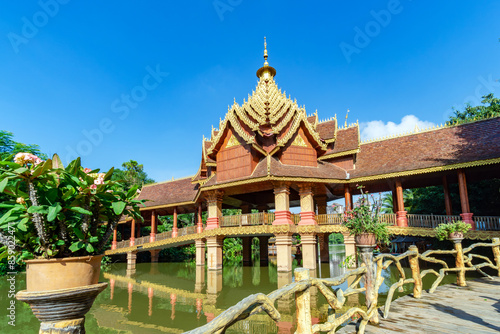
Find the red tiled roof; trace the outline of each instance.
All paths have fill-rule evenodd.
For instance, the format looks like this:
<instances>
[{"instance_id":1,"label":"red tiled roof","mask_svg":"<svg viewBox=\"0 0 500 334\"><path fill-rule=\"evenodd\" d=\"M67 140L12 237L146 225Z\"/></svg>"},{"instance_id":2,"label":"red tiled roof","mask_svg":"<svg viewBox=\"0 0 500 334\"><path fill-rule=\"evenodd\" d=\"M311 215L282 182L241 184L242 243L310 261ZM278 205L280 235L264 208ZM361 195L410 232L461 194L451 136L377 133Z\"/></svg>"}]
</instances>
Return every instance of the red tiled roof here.
<instances>
[{"instance_id":1,"label":"red tiled roof","mask_svg":"<svg viewBox=\"0 0 500 334\"><path fill-rule=\"evenodd\" d=\"M342 152L354 150L358 148L359 144L359 135L358 126L354 126L346 129L339 129L337 132L337 136L335 141L333 145L333 149L328 150L325 155Z\"/></svg>"},{"instance_id":2,"label":"red tiled roof","mask_svg":"<svg viewBox=\"0 0 500 334\"><path fill-rule=\"evenodd\" d=\"M357 155L356 169L351 174L352 178L427 168L496 158L500 158L500 117L493 119L425 132L374 142L361 145L360 151Z\"/></svg>"},{"instance_id":3,"label":"red tiled roof","mask_svg":"<svg viewBox=\"0 0 500 334\"><path fill-rule=\"evenodd\" d=\"M192 201L195 199L198 191L198 184L191 184L191 177L187 178L144 186L138 198L136 199L147 199L144 206L149 207L165 205L176 203Z\"/></svg>"},{"instance_id":4,"label":"red tiled roof","mask_svg":"<svg viewBox=\"0 0 500 334\"><path fill-rule=\"evenodd\" d=\"M336 121L335 119L332 120L324 122L318 124L316 129L322 139L325 140L331 139L335 137Z\"/></svg>"}]
</instances>

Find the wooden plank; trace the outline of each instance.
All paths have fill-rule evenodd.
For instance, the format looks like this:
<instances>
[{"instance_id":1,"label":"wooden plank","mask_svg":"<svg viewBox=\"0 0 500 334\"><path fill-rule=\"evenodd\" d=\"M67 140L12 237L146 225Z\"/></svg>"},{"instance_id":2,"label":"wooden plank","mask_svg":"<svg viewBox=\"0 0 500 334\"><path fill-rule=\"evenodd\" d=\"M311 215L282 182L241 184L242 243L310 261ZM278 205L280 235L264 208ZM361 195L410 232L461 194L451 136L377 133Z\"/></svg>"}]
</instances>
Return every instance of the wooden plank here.
<instances>
[{"instance_id":1,"label":"wooden plank","mask_svg":"<svg viewBox=\"0 0 500 334\"><path fill-rule=\"evenodd\" d=\"M467 282L468 286L462 288L452 284L439 287L434 294L424 292L421 299L416 299L411 296L402 297L392 303L388 319L380 318L380 326L368 325L365 330L366 334L419 333L500 333L500 277L495 277L492 281L485 278ZM340 334L356 333L356 324L350 324L336 332Z\"/></svg>"}]
</instances>

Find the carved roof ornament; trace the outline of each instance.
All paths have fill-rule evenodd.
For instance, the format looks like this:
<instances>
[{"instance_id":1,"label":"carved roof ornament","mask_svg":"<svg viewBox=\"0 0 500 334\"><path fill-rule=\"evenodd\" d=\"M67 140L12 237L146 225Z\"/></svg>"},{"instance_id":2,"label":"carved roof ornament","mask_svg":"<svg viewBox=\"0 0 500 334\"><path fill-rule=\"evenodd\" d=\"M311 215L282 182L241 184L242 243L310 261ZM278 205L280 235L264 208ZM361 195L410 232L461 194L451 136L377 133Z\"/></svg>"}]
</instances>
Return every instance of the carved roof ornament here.
<instances>
[{"instance_id":1,"label":"carved roof ornament","mask_svg":"<svg viewBox=\"0 0 500 334\"><path fill-rule=\"evenodd\" d=\"M307 145L303 138L298 134L294 140L291 145L292 146L307 147Z\"/></svg>"},{"instance_id":2,"label":"carved roof ornament","mask_svg":"<svg viewBox=\"0 0 500 334\"><path fill-rule=\"evenodd\" d=\"M274 78L275 74L276 76L276 71L273 67L269 66L269 64L267 58L268 58L267 47L266 37L264 37L264 66L259 69L256 74L259 79L269 80L270 78Z\"/></svg>"}]
</instances>

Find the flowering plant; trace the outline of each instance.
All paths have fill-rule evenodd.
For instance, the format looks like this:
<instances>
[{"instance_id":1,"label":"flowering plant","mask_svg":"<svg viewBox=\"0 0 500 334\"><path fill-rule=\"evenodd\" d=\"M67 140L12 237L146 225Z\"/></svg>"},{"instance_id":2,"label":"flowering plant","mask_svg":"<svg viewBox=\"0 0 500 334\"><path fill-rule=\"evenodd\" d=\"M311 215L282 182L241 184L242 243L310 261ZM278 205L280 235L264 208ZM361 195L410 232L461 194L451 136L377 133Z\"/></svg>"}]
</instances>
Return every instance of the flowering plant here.
<instances>
[{"instance_id":1,"label":"flowering plant","mask_svg":"<svg viewBox=\"0 0 500 334\"><path fill-rule=\"evenodd\" d=\"M351 235L359 235L365 233L374 233L378 241L385 243L389 243L389 231L386 223L380 221L380 200L376 201L371 194L371 201L368 192L363 191L363 186L356 187L360 190L361 194L359 201L359 205L352 210L348 211L345 211L343 225L348 228Z\"/></svg>"},{"instance_id":2,"label":"flowering plant","mask_svg":"<svg viewBox=\"0 0 500 334\"><path fill-rule=\"evenodd\" d=\"M465 221L457 220L459 221L454 221L444 224L440 224L434 229L436 233L436 238L441 241L447 239L451 233L459 232L464 234L468 232L471 227L471 225L464 222Z\"/></svg>"},{"instance_id":3,"label":"flowering plant","mask_svg":"<svg viewBox=\"0 0 500 334\"><path fill-rule=\"evenodd\" d=\"M107 173L99 173L99 169L93 170L81 166L80 157L73 161L65 168L57 155L45 161L30 153L17 153L12 163L12 155L0 161L0 191L11 196L13 200L0 203L0 242L11 250L14 248L22 254L20 258L25 259L35 256L43 258L93 255L102 254L121 216L128 215L136 219L142 220L138 206L143 202L134 199L139 187L135 186L125 193L121 184L110 179L115 169L111 168Z\"/></svg>"}]
</instances>

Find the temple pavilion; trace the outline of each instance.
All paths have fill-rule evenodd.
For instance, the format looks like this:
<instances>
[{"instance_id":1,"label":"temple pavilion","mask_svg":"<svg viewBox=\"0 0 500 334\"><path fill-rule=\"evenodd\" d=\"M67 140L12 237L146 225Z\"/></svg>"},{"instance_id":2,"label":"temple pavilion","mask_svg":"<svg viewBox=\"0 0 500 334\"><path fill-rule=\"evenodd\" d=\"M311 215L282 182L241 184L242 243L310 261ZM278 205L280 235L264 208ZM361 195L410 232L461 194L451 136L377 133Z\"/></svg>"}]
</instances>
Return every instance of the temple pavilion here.
<instances>
[{"instance_id":1,"label":"temple pavilion","mask_svg":"<svg viewBox=\"0 0 500 334\"><path fill-rule=\"evenodd\" d=\"M266 247L268 237L276 237L278 271L291 271L292 234L301 234L304 267L316 269L317 241L323 248L331 230L321 230L318 226L336 224L326 212L327 202L345 197L346 208L352 208L352 195L358 193L357 185L362 184L370 193L388 191L393 193L395 215L389 223L399 227L413 226L410 217L404 209L403 189L442 185L444 194L446 214L459 216L474 227L478 223L469 207L467 182L499 177L500 159L500 118L485 119L463 124L450 124L391 137L362 142L358 123L340 125L335 117L320 121L317 113L307 115L306 110L280 90L275 80L276 70L269 65L266 47L263 66L257 70L258 83L255 89L241 105L235 101L221 121L218 129L212 129L210 138L203 138L201 149L201 163L195 176L143 186L139 199L148 199L142 211L145 225L151 225L152 229L149 242L156 242L157 215L174 215L174 225L170 238L180 237L176 216L181 213L195 213L196 227L192 232L201 236L195 240L197 248L197 264L204 264L207 259L209 269L220 269L222 265L222 239L228 236L243 236L244 260L250 245L250 237L258 236ZM458 183L462 212L452 212L449 183ZM130 226L130 247L136 243L138 223L129 219L118 226ZM240 208L243 215L223 217L222 208ZM202 223L202 211L209 211L205 227ZM300 207L300 214L292 215L289 207ZM346 247L354 247L346 234ZM116 233L112 247L117 248ZM152 254L160 248L151 246ZM205 242L209 255L205 257Z\"/></svg>"}]
</instances>

